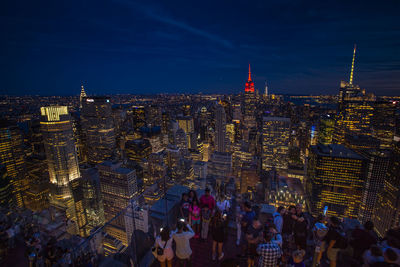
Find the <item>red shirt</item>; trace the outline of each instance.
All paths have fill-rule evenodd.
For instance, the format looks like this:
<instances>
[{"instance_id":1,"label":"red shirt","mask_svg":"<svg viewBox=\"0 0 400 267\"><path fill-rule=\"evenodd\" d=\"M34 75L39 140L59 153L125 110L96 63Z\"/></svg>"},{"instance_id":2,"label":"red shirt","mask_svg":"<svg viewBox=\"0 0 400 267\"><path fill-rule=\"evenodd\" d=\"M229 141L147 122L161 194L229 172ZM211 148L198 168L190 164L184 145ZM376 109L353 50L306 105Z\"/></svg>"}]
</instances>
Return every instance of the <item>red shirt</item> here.
<instances>
[{"instance_id":1,"label":"red shirt","mask_svg":"<svg viewBox=\"0 0 400 267\"><path fill-rule=\"evenodd\" d=\"M201 208L202 206L203 208L206 204L208 206L210 210L213 210L216 204L215 205L215 200L212 195L206 196L207 195L202 195L200 199Z\"/></svg>"}]
</instances>

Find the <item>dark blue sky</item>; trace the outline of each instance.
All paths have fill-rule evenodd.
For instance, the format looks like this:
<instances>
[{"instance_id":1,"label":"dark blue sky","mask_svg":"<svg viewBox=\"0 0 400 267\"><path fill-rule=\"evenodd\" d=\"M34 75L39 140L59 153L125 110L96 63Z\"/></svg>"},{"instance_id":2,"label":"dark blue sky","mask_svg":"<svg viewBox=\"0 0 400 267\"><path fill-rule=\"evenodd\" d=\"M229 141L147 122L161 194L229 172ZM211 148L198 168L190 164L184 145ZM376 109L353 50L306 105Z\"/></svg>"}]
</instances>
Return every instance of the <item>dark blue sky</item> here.
<instances>
[{"instance_id":1,"label":"dark blue sky","mask_svg":"<svg viewBox=\"0 0 400 267\"><path fill-rule=\"evenodd\" d=\"M300 94L337 93L340 80L348 80L353 47L357 42L357 52L354 83L378 94L400 94L400 1L395 0L371 1L301 1L297 0L223 1L135 1L125 0L103 1L30 1L7 0L0 3L0 94L27 94L64 95L79 94L81 81L85 81L88 94L117 93L143 93L178 92L231 93L243 90L247 74L247 63L251 63L255 85L261 92L267 79L270 92Z\"/></svg>"}]
</instances>

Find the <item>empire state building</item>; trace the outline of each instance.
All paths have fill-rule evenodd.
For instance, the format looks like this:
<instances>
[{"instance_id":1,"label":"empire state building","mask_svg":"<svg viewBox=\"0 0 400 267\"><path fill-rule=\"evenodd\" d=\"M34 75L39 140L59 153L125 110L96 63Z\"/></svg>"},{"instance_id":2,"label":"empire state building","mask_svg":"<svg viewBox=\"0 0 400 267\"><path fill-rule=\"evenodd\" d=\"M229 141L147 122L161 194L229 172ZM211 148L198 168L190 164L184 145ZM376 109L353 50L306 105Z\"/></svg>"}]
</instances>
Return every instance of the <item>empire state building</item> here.
<instances>
[{"instance_id":1,"label":"empire state building","mask_svg":"<svg viewBox=\"0 0 400 267\"><path fill-rule=\"evenodd\" d=\"M256 99L255 95L254 82L252 81L250 64L249 63L248 79L246 83L245 84L244 105L244 122L247 127L248 128L252 128L256 126L255 114L254 112L256 108L255 105Z\"/></svg>"}]
</instances>

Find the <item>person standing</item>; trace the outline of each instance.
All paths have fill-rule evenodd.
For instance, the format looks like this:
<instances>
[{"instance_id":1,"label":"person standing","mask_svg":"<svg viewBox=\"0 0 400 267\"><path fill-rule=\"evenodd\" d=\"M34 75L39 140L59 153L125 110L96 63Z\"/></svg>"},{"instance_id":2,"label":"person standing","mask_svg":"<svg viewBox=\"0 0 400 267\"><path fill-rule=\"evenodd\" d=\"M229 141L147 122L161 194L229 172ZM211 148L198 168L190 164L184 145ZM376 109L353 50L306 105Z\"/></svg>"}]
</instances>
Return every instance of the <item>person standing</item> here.
<instances>
[{"instance_id":1,"label":"person standing","mask_svg":"<svg viewBox=\"0 0 400 267\"><path fill-rule=\"evenodd\" d=\"M184 218L186 222L189 222L189 215L190 203L188 197L188 196L185 192L184 194L183 192L182 197L180 204L180 213L182 217L183 218Z\"/></svg>"},{"instance_id":2,"label":"person standing","mask_svg":"<svg viewBox=\"0 0 400 267\"><path fill-rule=\"evenodd\" d=\"M278 233L282 234L283 221L283 217L282 217L285 213L285 208L283 206L279 206L276 211L273 215L274 220L274 224Z\"/></svg>"},{"instance_id":3,"label":"person standing","mask_svg":"<svg viewBox=\"0 0 400 267\"><path fill-rule=\"evenodd\" d=\"M197 200L195 199L194 199L189 209L190 213L191 224L194 230L195 234L194 238L199 238L200 226L201 214L201 210Z\"/></svg>"},{"instance_id":4,"label":"person standing","mask_svg":"<svg viewBox=\"0 0 400 267\"><path fill-rule=\"evenodd\" d=\"M211 211L206 204L202 209L201 214L202 225L201 230L201 237L203 241L207 240L208 236L209 222L210 224L211 218Z\"/></svg>"},{"instance_id":5,"label":"person standing","mask_svg":"<svg viewBox=\"0 0 400 267\"><path fill-rule=\"evenodd\" d=\"M205 189L205 194L201 196L200 200L200 204L203 208L204 205L207 205L213 214L215 206L216 205L215 200L213 196L211 196L209 187Z\"/></svg>"},{"instance_id":6,"label":"person standing","mask_svg":"<svg viewBox=\"0 0 400 267\"><path fill-rule=\"evenodd\" d=\"M281 257L282 253L281 248L276 243L272 242L272 238L273 236L271 232L270 233L268 229L265 229L263 234L264 236L264 242L257 247L257 252L260 256L258 264L258 267L276 267L278 264L279 258Z\"/></svg>"},{"instance_id":7,"label":"person standing","mask_svg":"<svg viewBox=\"0 0 400 267\"><path fill-rule=\"evenodd\" d=\"M236 204L236 220L237 234L236 245L238 246L240 245L241 235L241 221L244 214L244 210L242 200L241 202L241 198L238 198Z\"/></svg>"},{"instance_id":8,"label":"person standing","mask_svg":"<svg viewBox=\"0 0 400 267\"><path fill-rule=\"evenodd\" d=\"M257 255L257 247L259 243L263 240L263 227L257 216L256 215L253 219L252 223L248 226L247 231L246 238L248 246L247 249L247 257L248 267L250 267L254 266L254 262Z\"/></svg>"},{"instance_id":9,"label":"person standing","mask_svg":"<svg viewBox=\"0 0 400 267\"><path fill-rule=\"evenodd\" d=\"M337 257L338 253L340 250L341 242L343 237L341 235L340 221L337 217L333 216L330 219L330 226L327 234L324 239L324 240L327 245L327 256L330 262L330 267L336 267Z\"/></svg>"},{"instance_id":10,"label":"person standing","mask_svg":"<svg viewBox=\"0 0 400 267\"><path fill-rule=\"evenodd\" d=\"M177 266L182 266L191 267L191 259L192 251L190 245L190 240L195 234L189 224L184 224L183 222L179 221L177 225L177 229L172 235L172 237L176 244L176 248Z\"/></svg>"},{"instance_id":11,"label":"person standing","mask_svg":"<svg viewBox=\"0 0 400 267\"><path fill-rule=\"evenodd\" d=\"M229 212L230 208L230 204L229 200L226 199L224 194L220 194L218 198L217 199L216 205L219 210L224 214Z\"/></svg>"},{"instance_id":12,"label":"person standing","mask_svg":"<svg viewBox=\"0 0 400 267\"><path fill-rule=\"evenodd\" d=\"M353 248L353 256L356 260L360 261L365 251L369 249L372 245L377 244L378 238L377 234L373 231L374 225L371 221L368 221L364 223L363 228L359 228L354 230L351 235L351 240L350 244Z\"/></svg>"},{"instance_id":13,"label":"person standing","mask_svg":"<svg viewBox=\"0 0 400 267\"><path fill-rule=\"evenodd\" d=\"M292 249L293 245L293 228L295 221L294 216L295 218L296 211L296 207L294 206L289 206L288 210L284 213L283 218L282 232L283 242L283 247L285 251Z\"/></svg>"},{"instance_id":14,"label":"person standing","mask_svg":"<svg viewBox=\"0 0 400 267\"><path fill-rule=\"evenodd\" d=\"M224 256L223 250L223 245L225 238L226 228L228 223L227 216L226 214L222 215L222 214L218 209L215 213L211 223L212 231L213 244L212 247L212 259L215 260L217 256L216 251L218 245L218 260L222 260Z\"/></svg>"},{"instance_id":15,"label":"person standing","mask_svg":"<svg viewBox=\"0 0 400 267\"><path fill-rule=\"evenodd\" d=\"M174 253L172 247L172 240L169 228L165 226L161 231L160 235L156 238L155 245L157 253L157 259L160 263L160 267L172 267L172 260L174 256Z\"/></svg>"},{"instance_id":16,"label":"person standing","mask_svg":"<svg viewBox=\"0 0 400 267\"><path fill-rule=\"evenodd\" d=\"M296 208L296 214L294 217L295 220L293 229L295 242L297 249L306 250L308 223L302 211L302 205L297 203Z\"/></svg>"},{"instance_id":17,"label":"person standing","mask_svg":"<svg viewBox=\"0 0 400 267\"><path fill-rule=\"evenodd\" d=\"M242 244L242 248L241 246L242 253L241 257L246 257L245 254L245 253L247 250L247 238L246 240L247 229L251 224L253 220L256 215L252 208L251 204L250 203L246 201L243 206L244 210L244 214L241 221L241 232L242 238L241 236Z\"/></svg>"}]
</instances>

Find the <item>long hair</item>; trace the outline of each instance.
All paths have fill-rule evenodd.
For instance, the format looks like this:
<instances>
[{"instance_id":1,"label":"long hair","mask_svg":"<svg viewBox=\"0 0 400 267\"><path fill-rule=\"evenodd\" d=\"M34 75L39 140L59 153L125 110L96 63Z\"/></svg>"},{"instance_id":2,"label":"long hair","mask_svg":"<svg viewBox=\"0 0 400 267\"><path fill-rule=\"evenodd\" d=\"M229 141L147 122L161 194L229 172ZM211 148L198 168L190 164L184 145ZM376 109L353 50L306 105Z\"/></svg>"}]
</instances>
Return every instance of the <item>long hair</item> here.
<instances>
[{"instance_id":1,"label":"long hair","mask_svg":"<svg viewBox=\"0 0 400 267\"><path fill-rule=\"evenodd\" d=\"M166 226L160 233L161 240L167 242L170 238L170 230L168 226Z\"/></svg>"},{"instance_id":2,"label":"long hair","mask_svg":"<svg viewBox=\"0 0 400 267\"><path fill-rule=\"evenodd\" d=\"M217 208L216 211L212 219L212 225L214 226L218 226L218 224L222 223L222 215L221 210L220 212Z\"/></svg>"},{"instance_id":3,"label":"long hair","mask_svg":"<svg viewBox=\"0 0 400 267\"><path fill-rule=\"evenodd\" d=\"M192 190L191 189L188 193L189 198L192 196L190 196L193 191L193 197L192 202L195 200L197 200L198 203L198 199L196 191Z\"/></svg>"}]
</instances>

